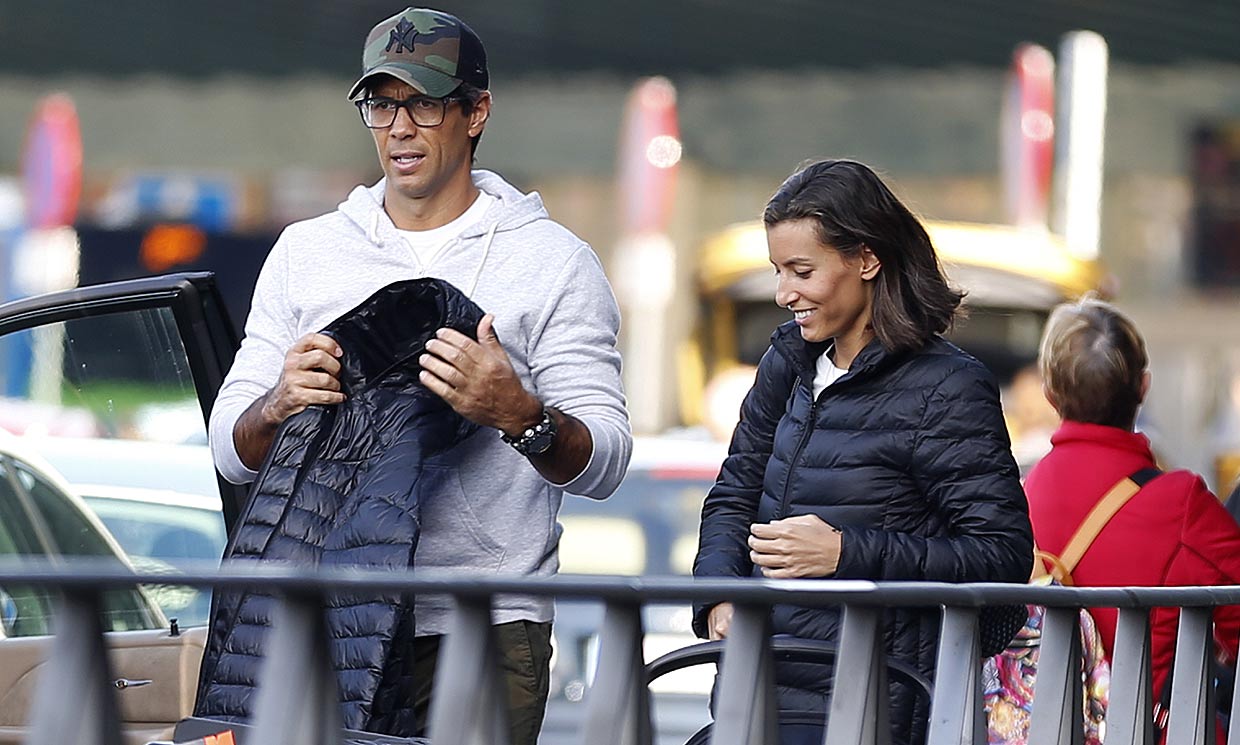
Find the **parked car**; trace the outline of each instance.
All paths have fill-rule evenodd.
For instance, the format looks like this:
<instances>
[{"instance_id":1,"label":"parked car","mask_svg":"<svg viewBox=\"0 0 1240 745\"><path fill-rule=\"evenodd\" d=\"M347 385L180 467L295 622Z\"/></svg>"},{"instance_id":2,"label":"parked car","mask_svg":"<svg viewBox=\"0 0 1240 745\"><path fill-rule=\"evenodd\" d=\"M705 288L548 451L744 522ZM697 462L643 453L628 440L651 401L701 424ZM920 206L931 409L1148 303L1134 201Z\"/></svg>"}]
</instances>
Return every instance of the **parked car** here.
<instances>
[{"instance_id":1,"label":"parked car","mask_svg":"<svg viewBox=\"0 0 1240 745\"><path fill-rule=\"evenodd\" d=\"M75 558L114 562L130 566L125 553L107 529L55 470L16 437L0 436L0 559L19 562L36 561L53 563ZM54 598L46 592L28 587L0 587L0 638L7 639L45 635L52 632ZM104 599L104 627L112 631L163 629L166 621L159 608L140 588L108 592Z\"/></svg>"},{"instance_id":2,"label":"parked car","mask_svg":"<svg viewBox=\"0 0 1240 745\"><path fill-rule=\"evenodd\" d=\"M21 563L32 561L61 563L81 558L130 566L127 556L108 530L56 471L20 438L0 435L0 561ZM146 742L162 735L166 729L145 724L150 718L174 721L185 707L185 683L193 684L183 660L201 652L203 634L172 635L160 606L144 589L137 587L111 590L102 595L102 622L111 649L113 668L117 680L152 681L147 685L120 692L121 711L130 724L129 744ZM17 745L26 739L26 703L34 699L37 671L49 650L54 623L55 598L44 589L26 586L2 586L0 596L0 745Z\"/></svg>"},{"instance_id":3,"label":"parked car","mask_svg":"<svg viewBox=\"0 0 1240 745\"><path fill-rule=\"evenodd\" d=\"M0 464L10 476L0 479L0 554L53 556L58 561L84 554L168 571L198 555L217 563L227 523L237 515L245 490L218 480L204 448L177 449L158 440L193 439L182 426L188 422L201 439L205 417L238 343L210 274L193 274L141 279L26 298L0 306L0 427L24 436L0 438ZM115 677L150 684L118 686L121 722L128 745L169 738L175 723L191 713L205 637L205 599L192 590L162 588L157 598L182 621L174 633L151 592L139 588L107 594L104 619ZM48 599L28 589L5 587L0 598L0 615L6 619L0 644L0 745L25 741L28 711L39 666L51 644ZM152 412L196 412L196 419L178 414L175 428ZM51 460L70 477L56 475ZM64 441L47 435L72 435ZM4 495L6 485L17 495Z\"/></svg>"},{"instance_id":4,"label":"parked car","mask_svg":"<svg viewBox=\"0 0 1240 745\"><path fill-rule=\"evenodd\" d=\"M109 530L137 568L144 571L169 572L208 569L220 561L227 539L215 471L209 450L205 445L188 445L136 440L88 438L28 437L28 445L54 466ZM168 618L177 618L181 626L205 625L209 618L210 590L185 586L160 586L147 588Z\"/></svg>"},{"instance_id":5,"label":"parked car","mask_svg":"<svg viewBox=\"0 0 1240 745\"><path fill-rule=\"evenodd\" d=\"M566 495L559 520L563 528L560 544L561 573L644 575L689 575L696 552L701 508L704 497L714 483L727 450L723 443L688 434L681 436L635 437L633 456L628 473L615 495L601 502ZM598 654L598 633L602 625L603 608L597 604L559 602L553 628L555 648L551 697L541 745L572 742L588 696ZM652 683L658 742L667 745L683 743L709 720L708 698L716 670L709 665L674 672ZM683 604L646 607L642 615L645 631L644 656L647 663L667 652L698 642L691 631L691 607Z\"/></svg>"}]
</instances>

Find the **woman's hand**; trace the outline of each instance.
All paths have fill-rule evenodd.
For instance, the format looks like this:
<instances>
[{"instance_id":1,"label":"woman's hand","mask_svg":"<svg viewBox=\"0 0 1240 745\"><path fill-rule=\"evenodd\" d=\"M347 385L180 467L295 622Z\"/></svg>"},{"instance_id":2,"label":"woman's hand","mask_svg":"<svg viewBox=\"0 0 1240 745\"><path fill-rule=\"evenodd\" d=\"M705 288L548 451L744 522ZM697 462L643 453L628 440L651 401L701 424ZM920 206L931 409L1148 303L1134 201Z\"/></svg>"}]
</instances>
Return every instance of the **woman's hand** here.
<instances>
[{"instance_id":1,"label":"woman's hand","mask_svg":"<svg viewBox=\"0 0 1240 745\"><path fill-rule=\"evenodd\" d=\"M751 561L762 569L763 575L769 578L804 578L833 576L838 566L842 543L840 531L817 516L803 515L762 524L757 522L750 527L751 534L748 540Z\"/></svg>"},{"instance_id":2,"label":"woman's hand","mask_svg":"<svg viewBox=\"0 0 1240 745\"><path fill-rule=\"evenodd\" d=\"M708 637L710 641L722 640L727 637L733 615L734 607L732 603L724 602L713 607L709 612L707 622Z\"/></svg>"}]
</instances>

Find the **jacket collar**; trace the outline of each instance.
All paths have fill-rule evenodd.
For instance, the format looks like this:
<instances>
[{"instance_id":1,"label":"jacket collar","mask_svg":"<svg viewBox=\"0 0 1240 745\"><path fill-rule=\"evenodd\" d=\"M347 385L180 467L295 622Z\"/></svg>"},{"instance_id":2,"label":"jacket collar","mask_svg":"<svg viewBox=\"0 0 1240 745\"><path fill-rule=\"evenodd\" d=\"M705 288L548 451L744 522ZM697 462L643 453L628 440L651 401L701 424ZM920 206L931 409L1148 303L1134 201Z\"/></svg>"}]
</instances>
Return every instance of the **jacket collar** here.
<instances>
[{"instance_id":1,"label":"jacket collar","mask_svg":"<svg viewBox=\"0 0 1240 745\"><path fill-rule=\"evenodd\" d=\"M799 328L793 320L779 326L771 336L772 345L790 364L800 380L809 385L814 378L817 359L831 347L833 340L822 342L807 342L802 338ZM895 362L901 355L896 355L887 350L878 339L874 337L855 357L847 375L840 380L869 375Z\"/></svg>"},{"instance_id":2,"label":"jacket collar","mask_svg":"<svg viewBox=\"0 0 1240 745\"><path fill-rule=\"evenodd\" d=\"M1055 447L1077 443L1087 443L1129 452L1139 455L1153 461L1153 457L1149 440L1144 434L1116 427L1068 420L1063 420L1060 426L1051 437L1051 445Z\"/></svg>"}]
</instances>

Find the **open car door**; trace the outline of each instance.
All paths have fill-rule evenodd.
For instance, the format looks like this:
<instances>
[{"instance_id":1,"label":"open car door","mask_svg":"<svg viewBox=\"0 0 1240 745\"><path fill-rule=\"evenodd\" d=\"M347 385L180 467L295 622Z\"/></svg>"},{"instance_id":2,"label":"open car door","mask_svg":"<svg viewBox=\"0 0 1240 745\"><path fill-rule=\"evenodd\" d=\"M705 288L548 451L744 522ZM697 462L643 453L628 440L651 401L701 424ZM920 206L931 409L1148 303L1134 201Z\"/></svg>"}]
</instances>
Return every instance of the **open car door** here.
<instances>
[{"instance_id":1,"label":"open car door","mask_svg":"<svg viewBox=\"0 0 1240 745\"><path fill-rule=\"evenodd\" d=\"M76 555L112 556L145 571L201 570L219 562L228 531L239 511L246 490L223 481L213 467L206 445L206 417L235 353L238 341L211 273L188 273L131 280L58 292L0 305L0 471L0 515L15 515L0 521L0 560L69 562ZM169 737L176 722L191 713L209 613L209 593L192 588L162 587L135 588L105 602L104 620L127 742L135 744ZM0 588L0 745L23 742L40 667L51 643L48 598L31 588Z\"/></svg>"}]
</instances>

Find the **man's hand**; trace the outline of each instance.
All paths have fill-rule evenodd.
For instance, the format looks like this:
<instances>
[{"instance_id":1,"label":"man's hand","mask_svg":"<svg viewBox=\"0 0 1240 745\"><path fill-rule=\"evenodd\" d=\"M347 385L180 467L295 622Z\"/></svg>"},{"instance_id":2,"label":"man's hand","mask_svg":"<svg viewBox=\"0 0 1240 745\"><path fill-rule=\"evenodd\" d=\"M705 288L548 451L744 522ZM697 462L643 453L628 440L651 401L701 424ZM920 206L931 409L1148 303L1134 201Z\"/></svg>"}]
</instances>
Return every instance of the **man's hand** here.
<instances>
[{"instance_id":1,"label":"man's hand","mask_svg":"<svg viewBox=\"0 0 1240 745\"><path fill-rule=\"evenodd\" d=\"M238 420L233 433L237 452L243 463L250 469L257 469L264 459L278 428L286 419L311 405L340 403L345 399L339 379L341 367L339 359L343 353L336 340L323 334L311 333L299 338L286 354L280 376L275 386L246 409Z\"/></svg>"},{"instance_id":2,"label":"man's hand","mask_svg":"<svg viewBox=\"0 0 1240 745\"><path fill-rule=\"evenodd\" d=\"M267 397L262 408L262 415L266 421L277 426L289 417L302 411L310 405L341 403L345 397L341 390L339 375L341 368L339 358L343 353L335 339L322 334L310 333L297 340L287 353L279 380Z\"/></svg>"},{"instance_id":3,"label":"man's hand","mask_svg":"<svg viewBox=\"0 0 1240 745\"><path fill-rule=\"evenodd\" d=\"M762 568L763 575L770 578L797 578L828 577L834 574L838 566L842 544L841 532L815 515L803 515L765 523L751 524L751 534L748 540L751 561Z\"/></svg>"},{"instance_id":4,"label":"man's hand","mask_svg":"<svg viewBox=\"0 0 1240 745\"><path fill-rule=\"evenodd\" d=\"M517 437L541 420L544 404L524 387L493 329L493 317L487 313L479 322L476 342L453 329L439 329L426 346L427 354L420 355L419 362L423 369L418 379L430 390L441 397L461 416L480 425L499 429L511 437ZM592 437L587 427L578 419L552 408L548 408L559 429L550 449L544 453L530 456L529 461L540 474L554 484L567 484L584 471L592 453Z\"/></svg>"},{"instance_id":5,"label":"man's hand","mask_svg":"<svg viewBox=\"0 0 1240 745\"><path fill-rule=\"evenodd\" d=\"M542 413L542 403L525 389L493 330L493 317L487 313L477 327L477 342L451 328L439 329L426 346L426 354L420 355L419 362L423 369L419 379L427 388L441 397L460 415L477 424L498 429L514 437L540 420Z\"/></svg>"},{"instance_id":6,"label":"man's hand","mask_svg":"<svg viewBox=\"0 0 1240 745\"><path fill-rule=\"evenodd\" d=\"M727 637L734 612L733 603L723 602L713 607L709 612L707 622L708 639L712 641L721 640Z\"/></svg>"}]
</instances>

